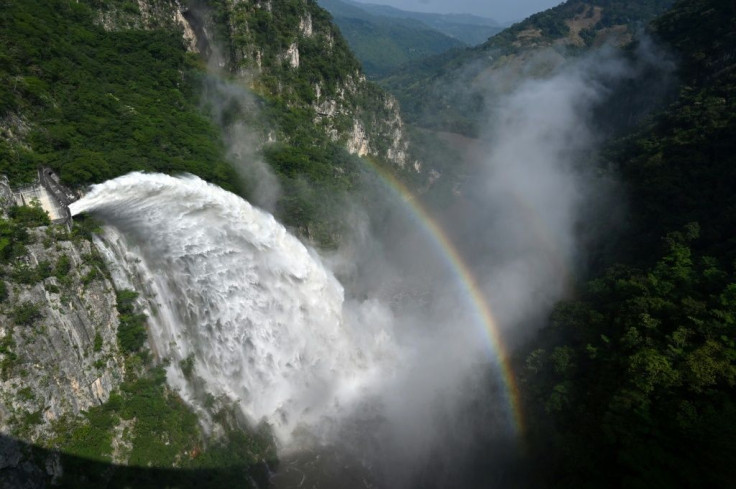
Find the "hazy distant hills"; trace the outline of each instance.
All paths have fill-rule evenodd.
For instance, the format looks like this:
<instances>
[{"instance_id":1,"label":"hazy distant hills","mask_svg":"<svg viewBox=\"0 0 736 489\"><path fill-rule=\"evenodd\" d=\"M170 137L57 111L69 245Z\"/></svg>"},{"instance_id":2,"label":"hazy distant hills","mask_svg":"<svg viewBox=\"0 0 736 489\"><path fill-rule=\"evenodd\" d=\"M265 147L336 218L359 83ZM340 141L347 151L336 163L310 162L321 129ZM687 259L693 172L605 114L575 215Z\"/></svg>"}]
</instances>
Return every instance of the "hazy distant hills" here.
<instances>
[{"instance_id":1,"label":"hazy distant hills","mask_svg":"<svg viewBox=\"0 0 736 489\"><path fill-rule=\"evenodd\" d=\"M320 5L331 13L336 23L352 49L361 62L367 75L373 77L381 77L405 63L422 59L445 52L454 48L460 48L484 42L503 28L494 20L471 15L445 14L431 14L405 11L386 6L337 0L319 0Z\"/></svg>"},{"instance_id":2,"label":"hazy distant hills","mask_svg":"<svg viewBox=\"0 0 736 489\"><path fill-rule=\"evenodd\" d=\"M349 3L373 15L387 17L405 19L414 19L448 36L459 40L470 46L486 42L490 37L504 29L504 25L492 19L469 14L445 14L404 11L390 6L367 3L359 3L348 0Z\"/></svg>"}]
</instances>

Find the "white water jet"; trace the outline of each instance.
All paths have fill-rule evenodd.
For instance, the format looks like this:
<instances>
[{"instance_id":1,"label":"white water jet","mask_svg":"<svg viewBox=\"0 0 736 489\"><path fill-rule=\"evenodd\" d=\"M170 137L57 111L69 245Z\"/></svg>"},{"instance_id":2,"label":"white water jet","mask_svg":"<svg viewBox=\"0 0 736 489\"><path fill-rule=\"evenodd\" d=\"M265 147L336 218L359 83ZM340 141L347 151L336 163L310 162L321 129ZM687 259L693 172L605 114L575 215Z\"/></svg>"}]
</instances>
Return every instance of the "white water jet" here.
<instances>
[{"instance_id":1,"label":"white water jet","mask_svg":"<svg viewBox=\"0 0 736 489\"><path fill-rule=\"evenodd\" d=\"M88 211L105 220L105 233L96 243L111 264L111 272L118 288L135 288L148 297L149 336L157 358L171 360L167 372L168 381L188 402L201 407L201 396L183 373L179 363L186 358L194 358L193 375L209 394L234 400L254 423L265 419L271 425L282 446L289 444L298 426L313 427L354 403L377 383L392 354L391 317L386 309L371 303L381 310L359 327L343 318L343 288L316 256L273 218L235 195L192 176L176 178L159 174L134 173L94 186L86 196L70 206L73 215Z\"/></svg>"}]
</instances>

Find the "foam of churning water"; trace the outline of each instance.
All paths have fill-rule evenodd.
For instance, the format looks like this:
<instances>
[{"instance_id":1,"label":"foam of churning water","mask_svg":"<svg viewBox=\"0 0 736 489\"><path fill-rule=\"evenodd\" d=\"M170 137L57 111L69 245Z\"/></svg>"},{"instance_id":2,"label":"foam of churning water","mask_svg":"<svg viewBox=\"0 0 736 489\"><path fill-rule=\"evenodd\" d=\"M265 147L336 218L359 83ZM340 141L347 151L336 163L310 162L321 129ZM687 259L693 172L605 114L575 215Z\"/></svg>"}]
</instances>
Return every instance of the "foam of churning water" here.
<instances>
[{"instance_id":1,"label":"foam of churning water","mask_svg":"<svg viewBox=\"0 0 736 489\"><path fill-rule=\"evenodd\" d=\"M105 232L97 243L111 264L113 277L118 287L134 287L150 298L148 310L152 347L159 358L169 358L168 381L196 406L195 387L184 377L179 361L194 358L194 376L209 394L235 400L252 421L268 420L281 442L287 445L296 426L313 426L353 402L379 375L376 359L377 354L386 363L389 317L373 314L370 324L358 328L343 319L343 288L314 254L269 215L235 195L192 176L176 178L159 174L134 173L94 186L86 196L71 205L72 215L90 211L106 223Z\"/></svg>"}]
</instances>

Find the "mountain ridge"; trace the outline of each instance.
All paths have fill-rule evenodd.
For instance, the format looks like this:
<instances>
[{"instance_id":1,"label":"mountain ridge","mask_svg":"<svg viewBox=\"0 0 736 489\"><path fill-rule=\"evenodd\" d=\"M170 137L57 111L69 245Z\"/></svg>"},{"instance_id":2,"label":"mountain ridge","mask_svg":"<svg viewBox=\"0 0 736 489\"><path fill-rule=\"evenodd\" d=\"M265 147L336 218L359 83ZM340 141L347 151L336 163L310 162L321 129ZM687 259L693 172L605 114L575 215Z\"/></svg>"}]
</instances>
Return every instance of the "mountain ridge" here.
<instances>
[{"instance_id":1,"label":"mountain ridge","mask_svg":"<svg viewBox=\"0 0 736 489\"><path fill-rule=\"evenodd\" d=\"M357 6L366 12L378 15L397 18L405 18L417 20L451 37L458 39L471 46L487 41L489 37L508 26L493 19L472 14L445 13L445 14L408 11L385 5L375 4L368 2L361 2L354 0L345 0L351 4Z\"/></svg>"},{"instance_id":2,"label":"mountain ridge","mask_svg":"<svg viewBox=\"0 0 736 489\"><path fill-rule=\"evenodd\" d=\"M331 13L335 22L360 60L367 75L373 78L384 75L404 63L467 45L467 39L460 40L415 17L398 15L388 16L365 9L365 5L354 2L345 2L341 0L320 0L320 5ZM488 39L486 35L482 40Z\"/></svg>"}]
</instances>

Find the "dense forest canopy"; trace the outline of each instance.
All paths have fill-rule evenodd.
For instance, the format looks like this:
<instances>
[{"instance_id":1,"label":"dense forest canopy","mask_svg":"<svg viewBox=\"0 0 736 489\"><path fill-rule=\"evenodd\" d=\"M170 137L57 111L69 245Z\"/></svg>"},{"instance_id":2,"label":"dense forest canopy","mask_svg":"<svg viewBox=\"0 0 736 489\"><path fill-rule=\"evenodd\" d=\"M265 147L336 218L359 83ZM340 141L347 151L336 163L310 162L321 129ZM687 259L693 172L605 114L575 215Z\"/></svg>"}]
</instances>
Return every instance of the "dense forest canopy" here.
<instances>
[{"instance_id":1,"label":"dense forest canopy","mask_svg":"<svg viewBox=\"0 0 736 489\"><path fill-rule=\"evenodd\" d=\"M522 366L528 418L535 423L531 442L544 484L553 487L729 487L736 479L736 423L736 260L734 185L736 181L734 100L736 80L732 58L736 17L733 3L708 0L681 1L652 24L652 32L659 40L674 48L679 61L680 95L668 108L628 136L613 143L607 157L623 179L630 201L628 230L616 241L615 264L595 271L591 280L581 285L577 299L558 304L550 324L532 344Z\"/></svg>"},{"instance_id":2,"label":"dense forest canopy","mask_svg":"<svg viewBox=\"0 0 736 489\"><path fill-rule=\"evenodd\" d=\"M226 163L216 130L197 109L195 61L185 53L179 32L126 30L108 32L94 23L93 10L83 2L33 1L5 2L0 6L1 57L3 65L0 93L0 111L11 124L15 137L0 139L0 170L14 182L29 182L34 176L37 165L45 165L57 170L65 183L76 185L95 183L135 170L195 173L232 189L235 171Z\"/></svg>"}]
</instances>

